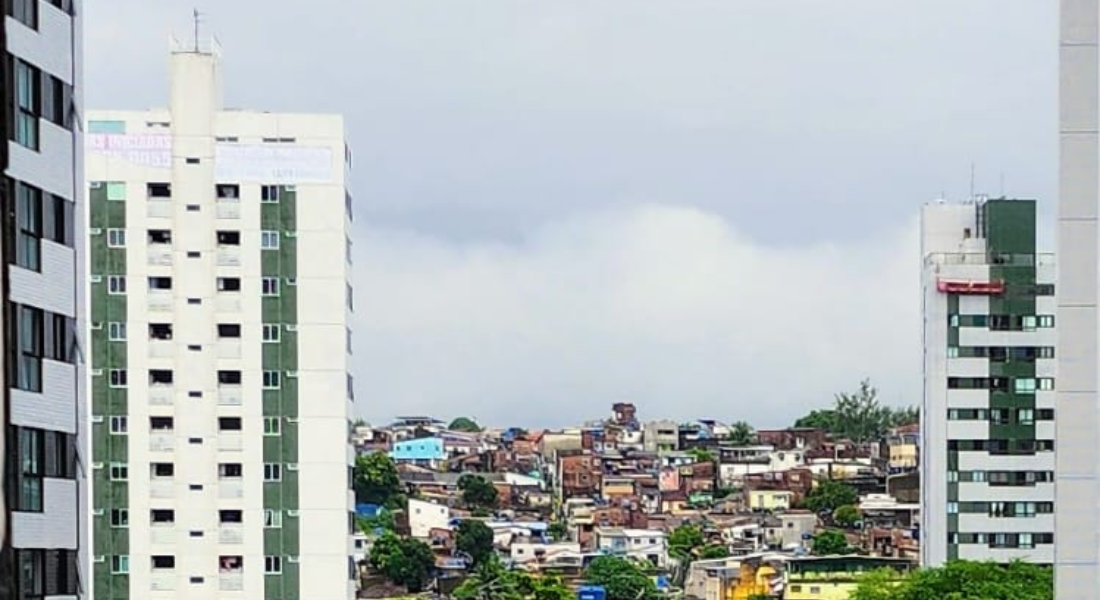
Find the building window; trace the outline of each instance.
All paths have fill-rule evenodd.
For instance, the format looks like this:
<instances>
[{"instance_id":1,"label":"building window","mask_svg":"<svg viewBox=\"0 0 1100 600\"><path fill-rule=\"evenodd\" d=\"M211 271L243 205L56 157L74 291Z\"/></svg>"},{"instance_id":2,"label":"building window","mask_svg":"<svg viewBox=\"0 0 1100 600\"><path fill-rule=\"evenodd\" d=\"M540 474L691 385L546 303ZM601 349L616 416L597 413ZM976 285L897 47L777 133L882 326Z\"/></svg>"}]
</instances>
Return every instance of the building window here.
<instances>
[{"instance_id":1,"label":"building window","mask_svg":"<svg viewBox=\"0 0 1100 600\"><path fill-rule=\"evenodd\" d=\"M107 277L107 290L109 295L126 295L126 277L118 275L111 275Z\"/></svg>"},{"instance_id":2,"label":"building window","mask_svg":"<svg viewBox=\"0 0 1100 600\"><path fill-rule=\"evenodd\" d=\"M1039 328L1053 328L1055 325L1055 317L1052 315L1041 315L1037 317L1037 323Z\"/></svg>"},{"instance_id":3,"label":"building window","mask_svg":"<svg viewBox=\"0 0 1100 600\"><path fill-rule=\"evenodd\" d=\"M11 7L11 16L18 21L33 29L37 29L38 23L38 0L13 0Z\"/></svg>"},{"instance_id":4,"label":"building window","mask_svg":"<svg viewBox=\"0 0 1100 600\"><path fill-rule=\"evenodd\" d=\"M1036 390L1036 378L1018 378L1014 380L1014 390L1016 394L1034 394Z\"/></svg>"},{"instance_id":5,"label":"building window","mask_svg":"<svg viewBox=\"0 0 1100 600\"><path fill-rule=\"evenodd\" d=\"M45 196L44 213L44 237L56 243L69 247L73 247L74 241L74 203L69 201L62 197L54 195Z\"/></svg>"},{"instance_id":6,"label":"building window","mask_svg":"<svg viewBox=\"0 0 1100 600\"><path fill-rule=\"evenodd\" d=\"M239 185L235 184L216 184L216 197L220 200L237 201L240 196L240 192Z\"/></svg>"},{"instance_id":7,"label":"building window","mask_svg":"<svg viewBox=\"0 0 1100 600\"><path fill-rule=\"evenodd\" d=\"M275 250L279 248L279 239L280 235L278 231L266 230L261 232L261 248L265 250Z\"/></svg>"},{"instance_id":8,"label":"building window","mask_svg":"<svg viewBox=\"0 0 1100 600\"><path fill-rule=\"evenodd\" d=\"M69 109L72 96L72 88L56 77L42 73L41 80L42 87L41 110L42 117L55 124L66 129L70 128Z\"/></svg>"},{"instance_id":9,"label":"building window","mask_svg":"<svg viewBox=\"0 0 1100 600\"><path fill-rule=\"evenodd\" d=\"M223 370L218 372L218 381L219 385L241 385L242 378L241 371L233 370Z\"/></svg>"},{"instance_id":10,"label":"building window","mask_svg":"<svg viewBox=\"0 0 1100 600\"><path fill-rule=\"evenodd\" d=\"M280 389L280 375L279 371L271 370L265 370L262 374L262 385L264 389Z\"/></svg>"},{"instance_id":11,"label":"building window","mask_svg":"<svg viewBox=\"0 0 1100 600\"><path fill-rule=\"evenodd\" d=\"M175 567L175 557L170 555L155 555L151 557L151 565L153 570L173 570Z\"/></svg>"},{"instance_id":12,"label":"building window","mask_svg":"<svg viewBox=\"0 0 1100 600\"><path fill-rule=\"evenodd\" d=\"M282 512L278 510L265 509L263 514L264 518L264 528L282 528Z\"/></svg>"},{"instance_id":13,"label":"building window","mask_svg":"<svg viewBox=\"0 0 1100 600\"><path fill-rule=\"evenodd\" d=\"M269 436L276 436L281 435L281 417L263 417L264 435Z\"/></svg>"},{"instance_id":14,"label":"building window","mask_svg":"<svg viewBox=\"0 0 1100 600\"><path fill-rule=\"evenodd\" d=\"M240 324L223 324L217 324L217 330L219 339L239 339L241 336L241 328Z\"/></svg>"},{"instance_id":15,"label":"building window","mask_svg":"<svg viewBox=\"0 0 1100 600\"><path fill-rule=\"evenodd\" d=\"M173 283L171 277L163 276L153 276L148 278L148 288L152 291L171 291Z\"/></svg>"},{"instance_id":16,"label":"building window","mask_svg":"<svg viewBox=\"0 0 1100 600\"><path fill-rule=\"evenodd\" d=\"M263 185L261 188L261 203L278 203L280 199L280 187L276 185Z\"/></svg>"},{"instance_id":17,"label":"building window","mask_svg":"<svg viewBox=\"0 0 1100 600\"><path fill-rule=\"evenodd\" d=\"M265 482L274 482L281 481L281 464L277 463L264 463L263 468L263 478Z\"/></svg>"},{"instance_id":18,"label":"building window","mask_svg":"<svg viewBox=\"0 0 1100 600\"><path fill-rule=\"evenodd\" d=\"M262 277L262 295L272 297L280 295L279 280L277 277Z\"/></svg>"},{"instance_id":19,"label":"building window","mask_svg":"<svg viewBox=\"0 0 1100 600\"><path fill-rule=\"evenodd\" d=\"M111 509L111 527L118 528L127 528L129 523L128 518L128 509Z\"/></svg>"},{"instance_id":20,"label":"building window","mask_svg":"<svg viewBox=\"0 0 1100 600\"><path fill-rule=\"evenodd\" d=\"M38 114L40 99L40 73L38 69L18 59L13 59L14 63L16 95L16 111L15 141L19 144L32 150L38 150L39 124Z\"/></svg>"},{"instance_id":21,"label":"building window","mask_svg":"<svg viewBox=\"0 0 1100 600\"><path fill-rule=\"evenodd\" d=\"M15 551L17 555L17 571L16 575L17 579L18 598L30 600L44 597L46 593L45 588L46 579L45 566L45 552L41 550L29 550L19 549Z\"/></svg>"},{"instance_id":22,"label":"building window","mask_svg":"<svg viewBox=\"0 0 1100 600\"><path fill-rule=\"evenodd\" d=\"M171 184L164 182L152 182L146 184L147 192L147 196L151 199L155 198L160 199L164 199L171 198Z\"/></svg>"},{"instance_id":23,"label":"building window","mask_svg":"<svg viewBox=\"0 0 1100 600\"><path fill-rule=\"evenodd\" d=\"M76 465L75 444L73 436L62 432L49 431L44 433L44 475L49 478L76 479Z\"/></svg>"},{"instance_id":24,"label":"building window","mask_svg":"<svg viewBox=\"0 0 1100 600\"><path fill-rule=\"evenodd\" d=\"M124 388L128 386L127 377L127 371L124 369L111 369L109 372L109 386L115 388Z\"/></svg>"},{"instance_id":25,"label":"building window","mask_svg":"<svg viewBox=\"0 0 1100 600\"><path fill-rule=\"evenodd\" d=\"M243 469L241 463L221 463L219 466L219 479L240 479L243 475Z\"/></svg>"},{"instance_id":26,"label":"building window","mask_svg":"<svg viewBox=\"0 0 1100 600\"><path fill-rule=\"evenodd\" d=\"M111 557L111 570L112 574L129 574L129 555L115 555Z\"/></svg>"},{"instance_id":27,"label":"building window","mask_svg":"<svg viewBox=\"0 0 1100 600\"><path fill-rule=\"evenodd\" d=\"M17 495L14 510L30 512L41 512L43 508L43 479L45 475L44 462L44 434L41 430L19 427L17 431L18 455L18 467L16 474L18 479L16 487Z\"/></svg>"},{"instance_id":28,"label":"building window","mask_svg":"<svg viewBox=\"0 0 1100 600\"><path fill-rule=\"evenodd\" d=\"M262 341L265 343L276 343L280 341L280 326L277 324L263 324L262 329Z\"/></svg>"},{"instance_id":29,"label":"building window","mask_svg":"<svg viewBox=\"0 0 1100 600\"><path fill-rule=\"evenodd\" d=\"M241 283L240 278L232 277L219 277L217 280L217 288L219 292L239 292L241 288Z\"/></svg>"},{"instance_id":30,"label":"building window","mask_svg":"<svg viewBox=\"0 0 1100 600\"><path fill-rule=\"evenodd\" d=\"M127 337L127 331L126 322L108 322L108 337L109 341L126 341Z\"/></svg>"},{"instance_id":31,"label":"building window","mask_svg":"<svg viewBox=\"0 0 1100 600\"><path fill-rule=\"evenodd\" d=\"M128 481L128 467L127 463L119 462L112 462L109 466L109 479L113 481Z\"/></svg>"},{"instance_id":32,"label":"building window","mask_svg":"<svg viewBox=\"0 0 1100 600\"><path fill-rule=\"evenodd\" d=\"M118 416L110 416L110 434L123 435L128 433L128 417L123 415Z\"/></svg>"},{"instance_id":33,"label":"building window","mask_svg":"<svg viewBox=\"0 0 1100 600\"><path fill-rule=\"evenodd\" d=\"M270 575L274 575L281 574L281 556L265 556L265 574Z\"/></svg>"},{"instance_id":34,"label":"building window","mask_svg":"<svg viewBox=\"0 0 1100 600\"><path fill-rule=\"evenodd\" d=\"M114 228L109 228L107 231L107 245L111 248L124 248L126 245L126 232L124 229Z\"/></svg>"},{"instance_id":35,"label":"building window","mask_svg":"<svg viewBox=\"0 0 1100 600\"><path fill-rule=\"evenodd\" d=\"M1038 378L1038 389L1041 391L1050 391L1054 390L1054 378Z\"/></svg>"},{"instance_id":36,"label":"building window","mask_svg":"<svg viewBox=\"0 0 1100 600\"><path fill-rule=\"evenodd\" d=\"M14 262L18 266L35 271L40 271L41 267L42 207L42 193L39 189L17 181L15 185L16 205L15 209L17 225Z\"/></svg>"},{"instance_id":37,"label":"building window","mask_svg":"<svg viewBox=\"0 0 1100 600\"><path fill-rule=\"evenodd\" d=\"M218 246L240 246L240 231L225 230L215 232Z\"/></svg>"},{"instance_id":38,"label":"building window","mask_svg":"<svg viewBox=\"0 0 1100 600\"><path fill-rule=\"evenodd\" d=\"M16 314L14 335L17 342L15 384L16 389L33 392L42 392L42 359L44 355L44 314L42 310L31 307L16 305L12 305L12 309Z\"/></svg>"}]
</instances>

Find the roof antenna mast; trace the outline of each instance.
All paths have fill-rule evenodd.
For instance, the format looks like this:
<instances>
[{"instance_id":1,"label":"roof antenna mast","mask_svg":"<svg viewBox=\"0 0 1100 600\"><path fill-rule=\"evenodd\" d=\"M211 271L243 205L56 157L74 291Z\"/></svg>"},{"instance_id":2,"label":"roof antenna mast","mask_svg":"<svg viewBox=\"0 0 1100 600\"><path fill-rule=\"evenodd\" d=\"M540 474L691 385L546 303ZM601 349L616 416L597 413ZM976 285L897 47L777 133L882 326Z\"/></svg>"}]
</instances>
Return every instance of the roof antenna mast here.
<instances>
[{"instance_id":1,"label":"roof antenna mast","mask_svg":"<svg viewBox=\"0 0 1100 600\"><path fill-rule=\"evenodd\" d=\"M194 34L194 50L197 54L200 49L199 43L200 29L200 20L201 14L196 7L193 10Z\"/></svg>"}]
</instances>

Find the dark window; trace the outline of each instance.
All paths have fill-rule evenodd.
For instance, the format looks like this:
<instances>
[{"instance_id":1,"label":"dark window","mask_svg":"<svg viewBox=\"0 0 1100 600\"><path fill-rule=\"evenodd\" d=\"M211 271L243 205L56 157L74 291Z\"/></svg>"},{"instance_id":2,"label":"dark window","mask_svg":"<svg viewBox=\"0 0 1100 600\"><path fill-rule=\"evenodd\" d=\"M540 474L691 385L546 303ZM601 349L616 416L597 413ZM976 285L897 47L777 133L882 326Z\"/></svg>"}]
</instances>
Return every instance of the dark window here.
<instances>
[{"instance_id":1,"label":"dark window","mask_svg":"<svg viewBox=\"0 0 1100 600\"><path fill-rule=\"evenodd\" d=\"M50 4L56 7L61 10L67 14L72 14L72 0L48 0Z\"/></svg>"},{"instance_id":2,"label":"dark window","mask_svg":"<svg viewBox=\"0 0 1100 600\"><path fill-rule=\"evenodd\" d=\"M61 362L71 363L75 362L76 335L75 328L75 320L60 314L50 313L44 313L45 319L44 341L45 345L45 358Z\"/></svg>"},{"instance_id":3,"label":"dark window","mask_svg":"<svg viewBox=\"0 0 1100 600\"><path fill-rule=\"evenodd\" d=\"M219 463L219 469L218 473L220 478L238 478L242 477L243 471L241 463Z\"/></svg>"},{"instance_id":4,"label":"dark window","mask_svg":"<svg viewBox=\"0 0 1100 600\"><path fill-rule=\"evenodd\" d=\"M150 290L172 290L172 278L163 276L148 277L148 285Z\"/></svg>"},{"instance_id":5,"label":"dark window","mask_svg":"<svg viewBox=\"0 0 1100 600\"><path fill-rule=\"evenodd\" d=\"M219 277L217 280L217 290L223 292L238 292L241 288L241 282L240 278L230 277Z\"/></svg>"},{"instance_id":6,"label":"dark window","mask_svg":"<svg viewBox=\"0 0 1100 600\"><path fill-rule=\"evenodd\" d=\"M170 183L147 183L147 195L151 198L171 198L171 187Z\"/></svg>"},{"instance_id":7,"label":"dark window","mask_svg":"<svg viewBox=\"0 0 1100 600\"><path fill-rule=\"evenodd\" d=\"M66 129L70 128L69 109L72 98L72 88L56 77L46 74L41 74L41 116L49 121Z\"/></svg>"},{"instance_id":8,"label":"dark window","mask_svg":"<svg viewBox=\"0 0 1100 600\"><path fill-rule=\"evenodd\" d=\"M42 190L17 181L13 184L15 188L15 219L16 229L14 255L14 264L35 271L39 271L41 267L41 239L43 231L42 222Z\"/></svg>"},{"instance_id":9,"label":"dark window","mask_svg":"<svg viewBox=\"0 0 1100 600\"><path fill-rule=\"evenodd\" d=\"M153 244L170 244L172 241L172 234L170 230L148 230L148 243Z\"/></svg>"},{"instance_id":10,"label":"dark window","mask_svg":"<svg viewBox=\"0 0 1100 600\"><path fill-rule=\"evenodd\" d=\"M231 200L239 199L240 195L239 185L235 184L216 184L216 196L218 199Z\"/></svg>"},{"instance_id":11,"label":"dark window","mask_svg":"<svg viewBox=\"0 0 1100 600\"><path fill-rule=\"evenodd\" d=\"M174 430L174 421L173 417L158 416L160 417L150 417L150 429L154 431L159 431L161 432Z\"/></svg>"},{"instance_id":12,"label":"dark window","mask_svg":"<svg viewBox=\"0 0 1100 600\"><path fill-rule=\"evenodd\" d=\"M240 231L219 231L216 233L217 243L220 245L240 245Z\"/></svg>"},{"instance_id":13,"label":"dark window","mask_svg":"<svg viewBox=\"0 0 1100 600\"><path fill-rule=\"evenodd\" d=\"M172 370L163 369L149 370L149 384L154 386L159 385L172 385L174 378Z\"/></svg>"},{"instance_id":14,"label":"dark window","mask_svg":"<svg viewBox=\"0 0 1100 600\"><path fill-rule=\"evenodd\" d=\"M159 340L171 340L173 337L173 325L167 323L163 324L157 323L149 323L149 335L150 339Z\"/></svg>"},{"instance_id":15,"label":"dark window","mask_svg":"<svg viewBox=\"0 0 1100 600\"><path fill-rule=\"evenodd\" d=\"M16 94L14 141L32 150L38 150L39 142L39 117L38 113L40 104L40 70L18 59L13 58Z\"/></svg>"},{"instance_id":16,"label":"dark window","mask_svg":"<svg viewBox=\"0 0 1100 600\"><path fill-rule=\"evenodd\" d=\"M200 159L195 157L189 157L185 160L187 164L200 164Z\"/></svg>"},{"instance_id":17,"label":"dark window","mask_svg":"<svg viewBox=\"0 0 1100 600\"><path fill-rule=\"evenodd\" d=\"M45 450L44 431L35 429L11 426L9 430L9 456L17 457L17 463L11 473L14 480L9 496L13 511L41 512L43 508L43 478L45 474L44 456Z\"/></svg>"},{"instance_id":18,"label":"dark window","mask_svg":"<svg viewBox=\"0 0 1100 600\"><path fill-rule=\"evenodd\" d=\"M161 524L174 523L174 510L168 509L152 509L150 512L150 519L151 523L159 523Z\"/></svg>"},{"instance_id":19,"label":"dark window","mask_svg":"<svg viewBox=\"0 0 1100 600\"><path fill-rule=\"evenodd\" d=\"M44 219L44 237L54 242L72 248L74 241L74 204L62 197L54 195L45 196L45 204L43 213Z\"/></svg>"},{"instance_id":20,"label":"dark window","mask_svg":"<svg viewBox=\"0 0 1100 600\"><path fill-rule=\"evenodd\" d=\"M219 510L219 522L224 524L229 523L238 524L243 522L243 513L239 510ZM237 475L239 477L239 469ZM227 464L222 466L228 466Z\"/></svg>"},{"instance_id":21,"label":"dark window","mask_svg":"<svg viewBox=\"0 0 1100 600\"><path fill-rule=\"evenodd\" d=\"M153 570L166 570L175 568L175 557L170 555L153 555L151 561Z\"/></svg>"},{"instance_id":22,"label":"dark window","mask_svg":"<svg viewBox=\"0 0 1100 600\"><path fill-rule=\"evenodd\" d=\"M13 0L10 6L10 10L9 14L16 20L33 29L37 29L38 23L38 0Z\"/></svg>"},{"instance_id":23,"label":"dark window","mask_svg":"<svg viewBox=\"0 0 1100 600\"><path fill-rule=\"evenodd\" d=\"M43 598L46 593L46 587L45 550L15 549L16 591L14 597L28 600Z\"/></svg>"},{"instance_id":24,"label":"dark window","mask_svg":"<svg viewBox=\"0 0 1100 600\"><path fill-rule=\"evenodd\" d=\"M151 473L153 477L160 478L169 478L174 476L174 463L151 463Z\"/></svg>"},{"instance_id":25,"label":"dark window","mask_svg":"<svg viewBox=\"0 0 1100 600\"><path fill-rule=\"evenodd\" d=\"M219 425L219 431L241 431L242 427L242 419L239 417L219 417L218 421Z\"/></svg>"},{"instance_id":26,"label":"dark window","mask_svg":"<svg viewBox=\"0 0 1100 600\"><path fill-rule=\"evenodd\" d=\"M76 479L76 446L72 434L47 430L44 434L44 457L45 477L67 479Z\"/></svg>"},{"instance_id":27,"label":"dark window","mask_svg":"<svg viewBox=\"0 0 1100 600\"><path fill-rule=\"evenodd\" d=\"M12 304L11 309L13 317L10 321L14 325L12 335L15 343L12 345L16 354L13 367L15 371L14 375L15 387L25 391L42 392L42 360L44 353L44 311L36 308Z\"/></svg>"},{"instance_id":28,"label":"dark window","mask_svg":"<svg viewBox=\"0 0 1100 600\"><path fill-rule=\"evenodd\" d=\"M241 385L241 372L233 370L222 370L218 372L218 380L219 384L232 385Z\"/></svg>"},{"instance_id":29,"label":"dark window","mask_svg":"<svg viewBox=\"0 0 1100 600\"><path fill-rule=\"evenodd\" d=\"M238 324L218 324L218 338L241 338L241 326Z\"/></svg>"}]
</instances>

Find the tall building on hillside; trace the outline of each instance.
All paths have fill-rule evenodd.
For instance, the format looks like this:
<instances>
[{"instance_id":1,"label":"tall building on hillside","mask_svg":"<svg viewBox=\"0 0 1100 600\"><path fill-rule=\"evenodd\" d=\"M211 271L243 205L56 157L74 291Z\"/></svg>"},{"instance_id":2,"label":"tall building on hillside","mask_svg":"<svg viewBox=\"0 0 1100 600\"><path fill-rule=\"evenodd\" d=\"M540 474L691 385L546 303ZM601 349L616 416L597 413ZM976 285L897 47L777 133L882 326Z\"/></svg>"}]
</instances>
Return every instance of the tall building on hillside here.
<instances>
[{"instance_id":1,"label":"tall building on hillside","mask_svg":"<svg viewBox=\"0 0 1100 600\"><path fill-rule=\"evenodd\" d=\"M2 325L4 398L0 403L0 554L0 599L81 596L79 567L87 533L85 473L80 459L87 423L81 339L84 292L84 249L81 138L76 121L81 93L81 0L5 0L0 38L0 88L5 112L0 128L4 142L0 146L0 201L3 205L3 273L0 279L3 321Z\"/></svg>"},{"instance_id":2,"label":"tall building on hillside","mask_svg":"<svg viewBox=\"0 0 1100 600\"><path fill-rule=\"evenodd\" d=\"M172 50L169 108L144 111L97 111L88 113L86 155L90 212L94 550L94 595L99 600L138 598L325 600L353 597L351 457L348 433L354 404L350 371L352 294L350 261L351 197L347 190L350 161L342 116L223 109L219 51L212 44Z\"/></svg>"},{"instance_id":3,"label":"tall building on hillside","mask_svg":"<svg viewBox=\"0 0 1100 600\"><path fill-rule=\"evenodd\" d=\"M1097 310L1100 288L1098 276L1098 216L1100 212L1100 58L1100 0L1061 0L1060 39L1059 135L1060 139L1058 232L1059 248L1059 357L1058 426L1055 594L1059 600L1100 599L1100 467L1100 378L1097 373L1100 366L1100 314Z\"/></svg>"},{"instance_id":4,"label":"tall building on hillside","mask_svg":"<svg viewBox=\"0 0 1100 600\"><path fill-rule=\"evenodd\" d=\"M952 559L1008 561L1015 559L1048 564L1054 561L1055 311L1053 256L1036 253L1036 202L999 199L957 204L938 203L925 206L922 215L924 366L924 396L922 409L921 506L921 548L923 565L938 565Z\"/></svg>"}]
</instances>

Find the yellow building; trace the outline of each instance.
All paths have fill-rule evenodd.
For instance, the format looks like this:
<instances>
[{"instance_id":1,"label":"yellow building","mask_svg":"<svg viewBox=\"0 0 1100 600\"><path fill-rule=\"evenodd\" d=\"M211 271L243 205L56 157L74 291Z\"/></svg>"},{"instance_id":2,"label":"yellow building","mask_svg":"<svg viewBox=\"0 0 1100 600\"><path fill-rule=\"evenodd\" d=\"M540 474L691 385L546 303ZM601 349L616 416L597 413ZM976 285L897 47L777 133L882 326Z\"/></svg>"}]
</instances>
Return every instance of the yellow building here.
<instances>
[{"instance_id":1,"label":"yellow building","mask_svg":"<svg viewBox=\"0 0 1100 600\"><path fill-rule=\"evenodd\" d=\"M847 600L858 584L859 577L867 573L886 568L896 570L899 579L915 566L906 559L854 556L811 557L793 558L787 562L783 595L783 600Z\"/></svg>"},{"instance_id":2,"label":"yellow building","mask_svg":"<svg viewBox=\"0 0 1100 600\"><path fill-rule=\"evenodd\" d=\"M744 558L739 565L739 573L735 583L727 589L726 600L746 600L755 596L771 596L780 580L782 562L778 560L770 560L765 557Z\"/></svg>"},{"instance_id":3,"label":"yellow building","mask_svg":"<svg viewBox=\"0 0 1100 600\"><path fill-rule=\"evenodd\" d=\"M790 508L793 502L794 496L794 492L786 490L748 490L748 507L753 510L764 511L769 511L786 510Z\"/></svg>"}]
</instances>

